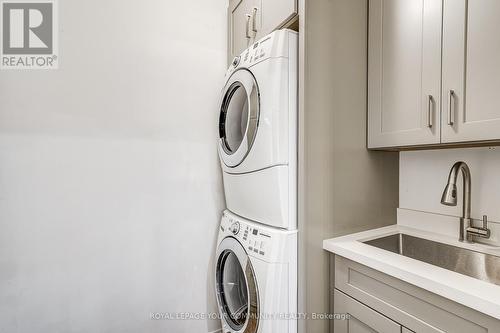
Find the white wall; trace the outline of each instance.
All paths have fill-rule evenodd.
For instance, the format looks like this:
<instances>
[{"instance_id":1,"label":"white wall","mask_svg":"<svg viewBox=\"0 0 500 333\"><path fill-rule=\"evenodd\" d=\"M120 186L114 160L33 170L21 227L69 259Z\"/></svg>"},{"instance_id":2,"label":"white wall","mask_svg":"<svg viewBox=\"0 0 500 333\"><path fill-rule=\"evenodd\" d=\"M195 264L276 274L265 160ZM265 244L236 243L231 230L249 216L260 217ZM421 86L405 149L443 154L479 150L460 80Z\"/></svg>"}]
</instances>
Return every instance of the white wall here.
<instances>
[{"instance_id":1,"label":"white wall","mask_svg":"<svg viewBox=\"0 0 500 333\"><path fill-rule=\"evenodd\" d=\"M218 321L150 321L150 312L216 312L212 284L213 255L219 218L224 207L221 180L216 151L217 125L217 100L225 69L225 46L226 2L218 0L179 1L153 0L136 2L119 0L59 1L60 21L60 69L55 71L4 71L0 73L0 332L206 332L218 329Z\"/></svg>"},{"instance_id":2,"label":"white wall","mask_svg":"<svg viewBox=\"0 0 500 333\"><path fill-rule=\"evenodd\" d=\"M452 165L457 161L465 161L471 169L472 181L472 217L480 220L485 213L491 221L500 223L500 148L492 148L480 148L452 149L421 151L400 152L400 208L453 216L458 217L462 215L462 175L459 176L458 185L459 200L457 207L450 207L440 204L441 195L447 182L449 171ZM498 239L500 235L493 235ZM500 224L498 227L500 232Z\"/></svg>"}]
</instances>

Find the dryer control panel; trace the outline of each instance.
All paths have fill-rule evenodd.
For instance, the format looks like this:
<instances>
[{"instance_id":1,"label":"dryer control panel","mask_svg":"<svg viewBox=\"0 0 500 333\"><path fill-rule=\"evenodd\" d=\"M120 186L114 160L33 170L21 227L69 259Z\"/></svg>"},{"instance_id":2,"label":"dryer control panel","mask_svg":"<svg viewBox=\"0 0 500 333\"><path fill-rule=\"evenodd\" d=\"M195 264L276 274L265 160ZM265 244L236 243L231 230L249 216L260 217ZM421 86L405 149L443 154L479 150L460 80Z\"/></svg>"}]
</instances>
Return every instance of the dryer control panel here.
<instances>
[{"instance_id":1,"label":"dryer control panel","mask_svg":"<svg viewBox=\"0 0 500 333\"><path fill-rule=\"evenodd\" d=\"M290 251L296 251L297 241L297 231L282 230L270 227L257 223L246 220L226 210L224 212L220 227L219 238L219 242L226 237L232 237L237 239L245 249L248 255L270 262L289 262Z\"/></svg>"},{"instance_id":2,"label":"dryer control panel","mask_svg":"<svg viewBox=\"0 0 500 333\"><path fill-rule=\"evenodd\" d=\"M248 68L269 58L289 58L291 50L296 49L290 44L296 44L297 37L298 33L294 31L286 29L275 31L259 40L255 42L245 50L238 56L234 58L226 74L226 78L239 68Z\"/></svg>"}]
</instances>

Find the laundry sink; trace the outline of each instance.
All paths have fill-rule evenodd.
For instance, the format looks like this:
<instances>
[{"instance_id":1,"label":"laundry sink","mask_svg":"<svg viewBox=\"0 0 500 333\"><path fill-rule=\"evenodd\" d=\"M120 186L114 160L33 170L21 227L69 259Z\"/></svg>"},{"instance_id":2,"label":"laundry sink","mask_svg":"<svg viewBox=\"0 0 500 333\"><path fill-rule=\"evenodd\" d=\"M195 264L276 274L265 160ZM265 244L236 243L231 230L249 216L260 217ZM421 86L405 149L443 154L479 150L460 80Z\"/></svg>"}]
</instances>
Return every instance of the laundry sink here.
<instances>
[{"instance_id":1,"label":"laundry sink","mask_svg":"<svg viewBox=\"0 0 500 333\"><path fill-rule=\"evenodd\" d=\"M363 242L366 244L424 262L478 279L498 285L500 285L500 257L466 249L416 237L401 233L379 238Z\"/></svg>"}]
</instances>

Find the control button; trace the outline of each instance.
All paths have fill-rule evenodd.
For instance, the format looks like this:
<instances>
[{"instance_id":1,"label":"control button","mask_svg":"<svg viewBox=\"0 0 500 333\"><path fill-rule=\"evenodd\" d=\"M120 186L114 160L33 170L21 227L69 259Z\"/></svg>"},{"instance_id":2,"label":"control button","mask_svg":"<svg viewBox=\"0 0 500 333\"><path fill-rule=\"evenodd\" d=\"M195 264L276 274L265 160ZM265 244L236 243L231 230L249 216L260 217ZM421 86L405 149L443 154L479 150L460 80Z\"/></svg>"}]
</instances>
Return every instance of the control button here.
<instances>
[{"instance_id":1,"label":"control button","mask_svg":"<svg viewBox=\"0 0 500 333\"><path fill-rule=\"evenodd\" d=\"M259 251L260 256L261 255L262 255L266 254L262 251Z\"/></svg>"},{"instance_id":2,"label":"control button","mask_svg":"<svg viewBox=\"0 0 500 333\"><path fill-rule=\"evenodd\" d=\"M240 226L239 222L234 222L229 229L234 235L237 235L238 234L240 230Z\"/></svg>"},{"instance_id":3,"label":"control button","mask_svg":"<svg viewBox=\"0 0 500 333\"><path fill-rule=\"evenodd\" d=\"M240 58L241 57L237 56L233 59L232 64L233 67L239 66L238 65L240 62Z\"/></svg>"}]
</instances>

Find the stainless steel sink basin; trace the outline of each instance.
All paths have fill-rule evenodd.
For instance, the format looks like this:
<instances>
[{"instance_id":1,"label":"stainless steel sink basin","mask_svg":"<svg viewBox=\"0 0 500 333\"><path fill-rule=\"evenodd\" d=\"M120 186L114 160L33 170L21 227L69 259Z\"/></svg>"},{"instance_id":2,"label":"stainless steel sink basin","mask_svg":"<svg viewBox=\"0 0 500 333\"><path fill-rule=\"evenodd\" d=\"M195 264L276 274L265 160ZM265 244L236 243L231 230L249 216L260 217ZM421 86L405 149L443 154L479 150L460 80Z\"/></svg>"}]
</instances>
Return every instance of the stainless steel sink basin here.
<instances>
[{"instance_id":1,"label":"stainless steel sink basin","mask_svg":"<svg viewBox=\"0 0 500 333\"><path fill-rule=\"evenodd\" d=\"M500 257L432 241L419 238L404 234L396 234L364 242L366 244L424 262L478 279L498 285L500 285Z\"/></svg>"}]
</instances>

